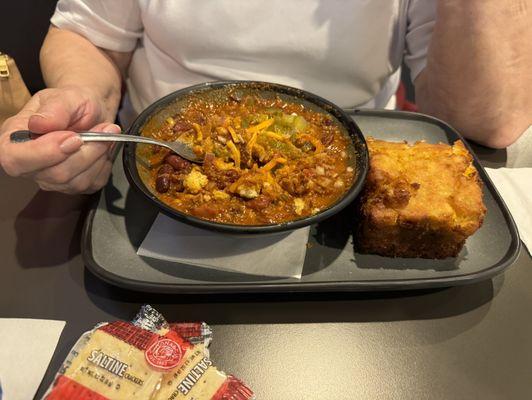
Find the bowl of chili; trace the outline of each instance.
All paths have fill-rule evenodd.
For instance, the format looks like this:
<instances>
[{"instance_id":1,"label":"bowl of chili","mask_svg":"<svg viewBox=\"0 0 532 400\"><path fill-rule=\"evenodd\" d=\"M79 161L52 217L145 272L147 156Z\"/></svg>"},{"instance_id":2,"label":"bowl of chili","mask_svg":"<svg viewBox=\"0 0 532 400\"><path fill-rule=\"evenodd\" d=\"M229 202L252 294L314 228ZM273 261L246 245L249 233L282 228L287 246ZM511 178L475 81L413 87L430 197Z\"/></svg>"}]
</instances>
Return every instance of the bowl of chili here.
<instances>
[{"instance_id":1,"label":"bowl of chili","mask_svg":"<svg viewBox=\"0 0 532 400\"><path fill-rule=\"evenodd\" d=\"M341 211L357 197L363 186L368 169L368 152L365 140L359 127L340 107L312 93L284 85L252 81L224 81L206 83L178 90L156 101L142 112L127 131L131 135L142 135L169 141L179 140L188 144L203 157L203 164L193 164L161 147L128 143L124 146L123 157L124 170L129 183L167 215L177 220L205 229L234 234L265 234L293 230L317 223Z\"/></svg>"}]
</instances>

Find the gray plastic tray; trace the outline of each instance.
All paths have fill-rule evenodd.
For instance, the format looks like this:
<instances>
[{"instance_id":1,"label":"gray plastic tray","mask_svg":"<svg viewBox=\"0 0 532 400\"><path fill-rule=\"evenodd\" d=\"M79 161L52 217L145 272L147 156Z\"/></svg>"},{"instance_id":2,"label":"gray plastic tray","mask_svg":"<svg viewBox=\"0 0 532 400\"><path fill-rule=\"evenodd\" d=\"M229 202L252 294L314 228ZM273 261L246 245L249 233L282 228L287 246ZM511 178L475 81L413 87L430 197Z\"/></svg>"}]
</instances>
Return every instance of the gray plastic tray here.
<instances>
[{"instance_id":1,"label":"gray plastic tray","mask_svg":"<svg viewBox=\"0 0 532 400\"><path fill-rule=\"evenodd\" d=\"M393 258L357 254L354 250L352 238L352 212L349 208L312 228L301 280L264 278L209 269L139 257L136 251L150 227L158 211L139 194L128 186L120 161L115 163L111 180L101 193L98 201L87 216L82 240L83 256L86 266L96 275L114 285L142 291L174 293L210 293L324 291L363 291L443 287L474 282L494 276L513 263L518 255L520 243L516 227L505 205L479 162L475 158L475 164L484 183L484 200L488 210L483 226L467 242L459 256L455 259L437 260ZM352 114L365 136L397 141L402 140L452 143L460 137L453 129L439 120L419 114L400 112L355 110Z\"/></svg>"}]
</instances>

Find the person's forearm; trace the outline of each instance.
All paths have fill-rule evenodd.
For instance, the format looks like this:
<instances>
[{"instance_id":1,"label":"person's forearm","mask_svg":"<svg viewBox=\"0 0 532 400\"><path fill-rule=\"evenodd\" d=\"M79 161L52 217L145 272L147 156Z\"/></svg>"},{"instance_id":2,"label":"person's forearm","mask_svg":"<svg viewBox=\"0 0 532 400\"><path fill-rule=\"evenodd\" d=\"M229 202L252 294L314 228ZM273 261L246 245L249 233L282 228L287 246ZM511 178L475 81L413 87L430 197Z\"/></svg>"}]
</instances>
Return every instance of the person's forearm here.
<instances>
[{"instance_id":1,"label":"person's forearm","mask_svg":"<svg viewBox=\"0 0 532 400\"><path fill-rule=\"evenodd\" d=\"M514 142L532 122L532 0L438 0L436 24L429 50L427 67L416 81L416 100L421 111L437 116L449 122L466 137L491 147L505 147Z\"/></svg>"},{"instance_id":2,"label":"person's forearm","mask_svg":"<svg viewBox=\"0 0 532 400\"><path fill-rule=\"evenodd\" d=\"M101 101L106 121L114 121L121 95L121 74L116 62L112 60L110 56L82 36L70 31L51 27L47 35L41 50L40 59L42 72L47 86L57 88L73 86L81 87L93 93Z\"/></svg>"}]
</instances>

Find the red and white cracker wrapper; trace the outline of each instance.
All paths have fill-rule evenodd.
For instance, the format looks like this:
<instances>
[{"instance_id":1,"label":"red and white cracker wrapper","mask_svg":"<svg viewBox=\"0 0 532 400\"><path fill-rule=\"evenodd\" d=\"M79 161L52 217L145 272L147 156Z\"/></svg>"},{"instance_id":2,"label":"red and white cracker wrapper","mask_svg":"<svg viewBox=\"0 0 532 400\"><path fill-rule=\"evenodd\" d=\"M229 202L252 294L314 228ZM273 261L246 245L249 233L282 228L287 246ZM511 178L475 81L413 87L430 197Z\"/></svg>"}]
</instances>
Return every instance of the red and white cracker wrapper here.
<instances>
[{"instance_id":1,"label":"red and white cracker wrapper","mask_svg":"<svg viewBox=\"0 0 532 400\"><path fill-rule=\"evenodd\" d=\"M70 399L93 400L143 399L158 400L211 400L254 400L253 392L238 379L219 370L214 366L206 351L212 337L211 329L205 323L186 323L168 324L157 311L150 307L143 307L133 323L122 321L100 324L91 331L83 334L70 352L59 371L52 385L43 398L47 400L63 400Z\"/></svg>"},{"instance_id":2,"label":"red and white cracker wrapper","mask_svg":"<svg viewBox=\"0 0 532 400\"><path fill-rule=\"evenodd\" d=\"M157 333L165 333L170 329L178 333L179 335L193 344L203 344L207 352L212 340L212 329L204 322L189 322L167 323L163 315L149 305L143 305L132 322L135 325L150 331Z\"/></svg>"}]
</instances>

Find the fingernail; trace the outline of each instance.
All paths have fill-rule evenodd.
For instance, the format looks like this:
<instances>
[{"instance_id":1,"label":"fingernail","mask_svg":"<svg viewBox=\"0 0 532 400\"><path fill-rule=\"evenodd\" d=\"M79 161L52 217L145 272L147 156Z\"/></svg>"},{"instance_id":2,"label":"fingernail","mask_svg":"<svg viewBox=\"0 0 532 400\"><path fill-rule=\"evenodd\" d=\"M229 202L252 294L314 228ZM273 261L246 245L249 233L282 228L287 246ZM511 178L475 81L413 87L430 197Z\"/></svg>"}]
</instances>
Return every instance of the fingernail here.
<instances>
[{"instance_id":1,"label":"fingernail","mask_svg":"<svg viewBox=\"0 0 532 400\"><path fill-rule=\"evenodd\" d=\"M109 133L120 133L121 131L121 127L115 124L109 124L111 125L107 125L103 130L102 128L102 132Z\"/></svg>"},{"instance_id":2,"label":"fingernail","mask_svg":"<svg viewBox=\"0 0 532 400\"><path fill-rule=\"evenodd\" d=\"M71 136L66 139L61 143L60 147L62 151L66 154L70 154L73 153L79 149L83 142L80 136L76 135L75 136Z\"/></svg>"}]
</instances>

